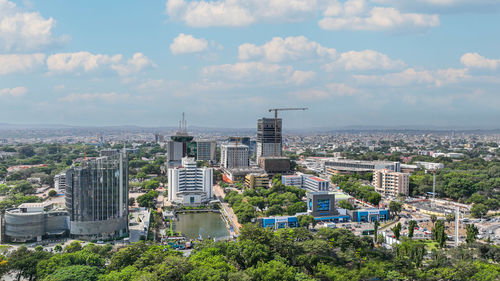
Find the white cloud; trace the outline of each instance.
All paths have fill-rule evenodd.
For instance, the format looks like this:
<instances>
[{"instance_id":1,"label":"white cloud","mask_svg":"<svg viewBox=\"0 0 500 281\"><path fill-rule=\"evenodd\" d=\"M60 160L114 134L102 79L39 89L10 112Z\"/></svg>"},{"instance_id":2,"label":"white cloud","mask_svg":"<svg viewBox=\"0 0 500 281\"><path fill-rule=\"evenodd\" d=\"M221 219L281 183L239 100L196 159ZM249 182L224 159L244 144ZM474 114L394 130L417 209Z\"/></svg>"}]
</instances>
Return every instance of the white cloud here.
<instances>
[{"instance_id":1,"label":"white cloud","mask_svg":"<svg viewBox=\"0 0 500 281\"><path fill-rule=\"evenodd\" d=\"M209 66L202 69L202 73L204 76L211 77L215 77L234 80L248 81L252 81L273 80L278 77L288 79L293 72L293 68L289 66L283 66L276 64L268 64L260 62L239 62L241 63Z\"/></svg>"},{"instance_id":2,"label":"white cloud","mask_svg":"<svg viewBox=\"0 0 500 281\"><path fill-rule=\"evenodd\" d=\"M0 98L5 97L18 97L23 96L28 92L27 88L23 87L17 87L13 88L8 88L0 89Z\"/></svg>"},{"instance_id":3,"label":"white cloud","mask_svg":"<svg viewBox=\"0 0 500 281\"><path fill-rule=\"evenodd\" d=\"M138 73L145 68L149 67L153 67L157 66L153 63L154 62L141 53L135 53L132 58L127 61L126 63L122 64L115 64L111 65L111 69L117 71L119 75L124 76L125 76Z\"/></svg>"},{"instance_id":4,"label":"white cloud","mask_svg":"<svg viewBox=\"0 0 500 281\"><path fill-rule=\"evenodd\" d=\"M68 102L70 103L75 102L79 102L84 101L82 102L95 101L115 102L120 101L128 98L131 96L128 94L119 94L114 92L110 92L108 93L82 93L80 94L76 93L72 93L66 96L59 99L57 100L60 102Z\"/></svg>"},{"instance_id":5,"label":"white cloud","mask_svg":"<svg viewBox=\"0 0 500 281\"><path fill-rule=\"evenodd\" d=\"M306 83L312 80L316 77L316 72L312 71L305 71L295 70L290 78L290 80L291 82L297 85L301 85Z\"/></svg>"},{"instance_id":6,"label":"white cloud","mask_svg":"<svg viewBox=\"0 0 500 281\"><path fill-rule=\"evenodd\" d=\"M275 37L270 41L260 46L255 46L257 45L247 43L240 45L238 50L240 59L245 60L258 59L262 58L271 62L281 62L287 60L321 59L326 59L330 60L335 58L336 54L336 50L332 48L327 48L316 42L308 40L305 36L298 36L296 37L286 37L288 38Z\"/></svg>"},{"instance_id":7,"label":"white cloud","mask_svg":"<svg viewBox=\"0 0 500 281\"><path fill-rule=\"evenodd\" d=\"M4 49L8 51L15 50L31 50L40 48L62 40L62 38L53 38L52 31L56 23L53 18L46 19L37 12L24 12L13 3L6 0L0 0L0 43Z\"/></svg>"},{"instance_id":8,"label":"white cloud","mask_svg":"<svg viewBox=\"0 0 500 281\"><path fill-rule=\"evenodd\" d=\"M181 33L174 39L172 44L170 45L170 49L173 55L180 54L200 52L206 50L208 46L207 40L203 39L199 39L187 34Z\"/></svg>"},{"instance_id":9,"label":"white cloud","mask_svg":"<svg viewBox=\"0 0 500 281\"><path fill-rule=\"evenodd\" d=\"M290 22L303 20L315 16L315 14L323 5L324 0L310 0L306 1L302 0L220 0L210 1L202 0L198 1L172 0L168 0L166 4L166 12L170 19L184 21L188 26L199 27L222 26L246 26L261 21L273 21Z\"/></svg>"},{"instance_id":10,"label":"white cloud","mask_svg":"<svg viewBox=\"0 0 500 281\"><path fill-rule=\"evenodd\" d=\"M460 58L461 63L467 67L472 68L489 69L493 70L497 69L500 65L500 59L494 60L496 59L488 59L482 56L477 53L466 53Z\"/></svg>"},{"instance_id":11,"label":"white cloud","mask_svg":"<svg viewBox=\"0 0 500 281\"><path fill-rule=\"evenodd\" d=\"M23 73L31 71L44 65L45 55L40 53L35 54L28 54L24 55L20 54L14 55L15 54L9 55L0 55L0 75L4 75L6 74L23 72Z\"/></svg>"},{"instance_id":12,"label":"white cloud","mask_svg":"<svg viewBox=\"0 0 500 281\"><path fill-rule=\"evenodd\" d=\"M349 86L343 83L331 83L319 88L307 89L295 91L288 93L295 98L306 100L320 100L327 99L333 97L353 96L363 94L363 91Z\"/></svg>"},{"instance_id":13,"label":"white cloud","mask_svg":"<svg viewBox=\"0 0 500 281\"><path fill-rule=\"evenodd\" d=\"M386 70L393 69L397 69L401 68L405 66L404 62L400 60L392 60L386 55L382 53L377 52L373 50L366 50L362 51L350 51L342 53L337 60L334 61L325 65L327 70L331 71L336 68L341 67L348 71L355 70L367 70L382 69Z\"/></svg>"},{"instance_id":14,"label":"white cloud","mask_svg":"<svg viewBox=\"0 0 500 281\"><path fill-rule=\"evenodd\" d=\"M382 75L355 75L354 78L363 83L375 85L385 85L397 87L415 84L433 85L439 87L440 87L446 84L455 83L469 78L469 76L466 69L453 69L453 68L433 70L416 70L412 68L409 68L401 72Z\"/></svg>"},{"instance_id":15,"label":"white cloud","mask_svg":"<svg viewBox=\"0 0 500 281\"><path fill-rule=\"evenodd\" d=\"M47 60L47 66L49 71L54 72L67 72L80 71L82 70L86 72L96 70L102 66L113 63L118 63L122 59L122 55L109 56L107 55L97 54L95 55L88 52L82 52L68 53L61 53L50 55Z\"/></svg>"},{"instance_id":16,"label":"white cloud","mask_svg":"<svg viewBox=\"0 0 500 281\"><path fill-rule=\"evenodd\" d=\"M322 29L331 30L386 30L403 29L407 30L416 29L424 29L439 26L440 22L438 15L421 14L417 13L403 13L392 7L373 7L369 8L365 0L350 0L342 4L335 0L324 12L324 18L319 21L319 25Z\"/></svg>"},{"instance_id":17,"label":"white cloud","mask_svg":"<svg viewBox=\"0 0 500 281\"><path fill-rule=\"evenodd\" d=\"M115 71L121 75L128 75L136 73L149 66L154 66L153 62L141 53L135 53L131 59L124 63L122 62L123 56L119 54L112 56L100 54L94 54L87 52L77 52L73 53L61 53L50 55L47 59L47 67L49 71L53 73L84 72L88 72L95 71L104 67L108 67Z\"/></svg>"}]
</instances>

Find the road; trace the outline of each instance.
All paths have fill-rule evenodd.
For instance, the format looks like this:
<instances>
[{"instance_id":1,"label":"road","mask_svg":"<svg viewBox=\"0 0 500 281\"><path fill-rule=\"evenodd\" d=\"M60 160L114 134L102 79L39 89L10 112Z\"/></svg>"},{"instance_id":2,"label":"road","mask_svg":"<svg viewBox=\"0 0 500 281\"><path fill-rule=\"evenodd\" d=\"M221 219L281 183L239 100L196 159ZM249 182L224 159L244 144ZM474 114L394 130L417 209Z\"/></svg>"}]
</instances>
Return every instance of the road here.
<instances>
[{"instance_id":1,"label":"road","mask_svg":"<svg viewBox=\"0 0 500 281\"><path fill-rule=\"evenodd\" d=\"M235 232L238 233L240 228L243 226L238 222L238 219L233 210L229 205L229 204L223 201L225 194L222 188L218 185L214 185L214 193L217 198L221 203L221 205L225 214L229 216L229 219L234 228Z\"/></svg>"}]
</instances>

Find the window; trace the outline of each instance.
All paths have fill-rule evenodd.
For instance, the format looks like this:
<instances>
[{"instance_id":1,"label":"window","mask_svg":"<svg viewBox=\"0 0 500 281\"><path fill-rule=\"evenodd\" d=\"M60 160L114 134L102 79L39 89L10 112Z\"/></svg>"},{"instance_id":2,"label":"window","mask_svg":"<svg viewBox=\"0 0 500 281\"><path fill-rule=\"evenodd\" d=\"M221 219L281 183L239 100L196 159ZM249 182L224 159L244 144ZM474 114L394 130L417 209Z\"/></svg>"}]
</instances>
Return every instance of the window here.
<instances>
[{"instance_id":1,"label":"window","mask_svg":"<svg viewBox=\"0 0 500 281\"><path fill-rule=\"evenodd\" d=\"M194 204L194 198L192 195L190 198L190 204Z\"/></svg>"}]
</instances>

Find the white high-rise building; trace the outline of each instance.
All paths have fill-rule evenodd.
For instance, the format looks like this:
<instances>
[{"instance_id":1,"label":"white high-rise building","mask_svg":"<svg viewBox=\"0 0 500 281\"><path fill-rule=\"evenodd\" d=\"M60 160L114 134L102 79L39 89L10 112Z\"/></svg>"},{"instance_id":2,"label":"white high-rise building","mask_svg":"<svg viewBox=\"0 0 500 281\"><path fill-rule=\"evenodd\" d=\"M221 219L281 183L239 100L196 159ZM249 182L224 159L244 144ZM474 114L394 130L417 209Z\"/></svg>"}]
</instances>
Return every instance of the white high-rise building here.
<instances>
[{"instance_id":1,"label":"white high-rise building","mask_svg":"<svg viewBox=\"0 0 500 281\"><path fill-rule=\"evenodd\" d=\"M221 147L221 166L227 169L240 168L244 168L249 167L249 147L245 145L237 145L233 143L223 144Z\"/></svg>"},{"instance_id":2,"label":"white high-rise building","mask_svg":"<svg viewBox=\"0 0 500 281\"><path fill-rule=\"evenodd\" d=\"M374 171L373 176L373 186L375 187L375 191L387 197L388 196L396 197L400 194L409 195L409 174L406 173L394 172L390 170L384 169Z\"/></svg>"},{"instance_id":3,"label":"white high-rise building","mask_svg":"<svg viewBox=\"0 0 500 281\"><path fill-rule=\"evenodd\" d=\"M186 205L199 205L209 201L213 196L213 168L198 168L194 158L183 157L182 161L182 166L169 169L168 172L168 200L174 203Z\"/></svg>"}]
</instances>

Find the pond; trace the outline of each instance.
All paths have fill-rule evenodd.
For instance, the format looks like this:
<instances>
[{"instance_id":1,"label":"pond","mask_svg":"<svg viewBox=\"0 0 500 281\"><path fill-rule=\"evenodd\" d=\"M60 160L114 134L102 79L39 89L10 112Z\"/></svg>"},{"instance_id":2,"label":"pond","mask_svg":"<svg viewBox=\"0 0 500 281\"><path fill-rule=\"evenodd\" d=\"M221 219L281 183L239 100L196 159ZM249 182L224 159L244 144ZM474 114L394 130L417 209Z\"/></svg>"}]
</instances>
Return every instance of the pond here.
<instances>
[{"instance_id":1,"label":"pond","mask_svg":"<svg viewBox=\"0 0 500 281\"><path fill-rule=\"evenodd\" d=\"M205 239L209 237L213 238L224 237L229 235L226 225L223 219L219 213L205 212L207 213L193 213L177 214L179 220L174 222L174 231L180 231L187 239L195 239L200 236Z\"/></svg>"}]
</instances>

